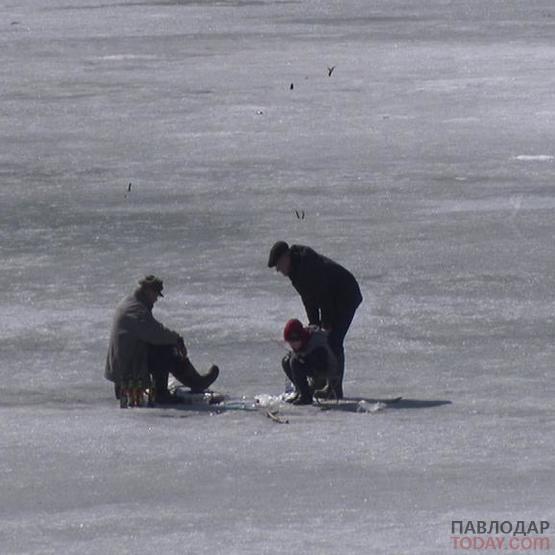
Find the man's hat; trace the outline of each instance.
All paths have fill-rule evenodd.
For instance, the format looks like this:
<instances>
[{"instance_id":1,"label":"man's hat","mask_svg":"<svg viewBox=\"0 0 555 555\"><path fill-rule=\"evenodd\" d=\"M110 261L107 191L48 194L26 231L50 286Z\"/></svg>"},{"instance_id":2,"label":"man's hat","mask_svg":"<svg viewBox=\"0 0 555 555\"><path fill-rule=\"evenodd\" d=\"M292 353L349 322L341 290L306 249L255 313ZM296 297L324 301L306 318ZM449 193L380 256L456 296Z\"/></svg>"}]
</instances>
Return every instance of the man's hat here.
<instances>
[{"instance_id":1,"label":"man's hat","mask_svg":"<svg viewBox=\"0 0 555 555\"><path fill-rule=\"evenodd\" d=\"M153 275L148 275L139 281L140 288L149 287L158 293L161 297L165 296L162 294L163 286L163 281L159 278Z\"/></svg>"},{"instance_id":2,"label":"man's hat","mask_svg":"<svg viewBox=\"0 0 555 555\"><path fill-rule=\"evenodd\" d=\"M287 243L283 241L278 241L272 247L269 255L268 264L269 268L276 266L277 262L282 255L286 253L290 249Z\"/></svg>"}]
</instances>

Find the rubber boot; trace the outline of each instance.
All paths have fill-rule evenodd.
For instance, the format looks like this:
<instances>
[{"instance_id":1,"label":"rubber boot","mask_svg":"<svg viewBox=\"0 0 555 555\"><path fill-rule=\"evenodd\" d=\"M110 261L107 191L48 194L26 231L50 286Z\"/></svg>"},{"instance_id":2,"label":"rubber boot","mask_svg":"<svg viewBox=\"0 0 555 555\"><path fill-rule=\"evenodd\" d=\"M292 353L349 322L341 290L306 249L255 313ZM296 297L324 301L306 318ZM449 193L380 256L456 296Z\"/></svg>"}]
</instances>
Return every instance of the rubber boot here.
<instances>
[{"instance_id":1,"label":"rubber boot","mask_svg":"<svg viewBox=\"0 0 555 555\"><path fill-rule=\"evenodd\" d=\"M337 400L343 398L343 381L345 366L345 357L344 352L342 349L337 358L338 362L338 375L337 379L333 384Z\"/></svg>"},{"instance_id":2,"label":"rubber boot","mask_svg":"<svg viewBox=\"0 0 555 555\"><path fill-rule=\"evenodd\" d=\"M335 399L337 400L342 398L342 393L340 396L337 389L341 387L338 379L334 380L328 379L325 386L322 388L314 391L314 397L321 399Z\"/></svg>"},{"instance_id":3,"label":"rubber boot","mask_svg":"<svg viewBox=\"0 0 555 555\"><path fill-rule=\"evenodd\" d=\"M213 364L205 375L200 375L188 358L181 359L181 363L171 373L184 385L190 388L193 393L198 393L206 390L217 378L219 374L219 368Z\"/></svg>"},{"instance_id":4,"label":"rubber boot","mask_svg":"<svg viewBox=\"0 0 555 555\"><path fill-rule=\"evenodd\" d=\"M294 404L301 396L299 392L298 391L294 391L296 392L290 397L285 400L286 403Z\"/></svg>"},{"instance_id":5,"label":"rubber boot","mask_svg":"<svg viewBox=\"0 0 555 555\"><path fill-rule=\"evenodd\" d=\"M324 378L320 376L308 376L308 382L310 389L314 392L325 388L327 384L327 380Z\"/></svg>"},{"instance_id":6,"label":"rubber boot","mask_svg":"<svg viewBox=\"0 0 555 555\"><path fill-rule=\"evenodd\" d=\"M290 363L291 359L291 353L289 353L283 357L281 362L282 368L287 378L285 385L285 394L290 394L294 388L296 396L298 393L294 383L292 371ZM286 399L286 402L290 403L294 400L295 396L291 396Z\"/></svg>"},{"instance_id":7,"label":"rubber boot","mask_svg":"<svg viewBox=\"0 0 555 555\"><path fill-rule=\"evenodd\" d=\"M292 404L299 405L312 404L312 393L308 383L307 376L304 368L302 364L295 360L292 360L290 366L292 371L293 381L299 395L296 399L292 401Z\"/></svg>"},{"instance_id":8,"label":"rubber boot","mask_svg":"<svg viewBox=\"0 0 555 555\"><path fill-rule=\"evenodd\" d=\"M305 396L301 395L296 399L292 401L293 406L294 405L312 405L312 396Z\"/></svg>"},{"instance_id":9,"label":"rubber boot","mask_svg":"<svg viewBox=\"0 0 555 555\"><path fill-rule=\"evenodd\" d=\"M157 405L168 405L177 404L180 402L178 398L171 394L168 389L168 372L163 370L151 371L153 387L155 393L151 401L152 402Z\"/></svg>"}]
</instances>

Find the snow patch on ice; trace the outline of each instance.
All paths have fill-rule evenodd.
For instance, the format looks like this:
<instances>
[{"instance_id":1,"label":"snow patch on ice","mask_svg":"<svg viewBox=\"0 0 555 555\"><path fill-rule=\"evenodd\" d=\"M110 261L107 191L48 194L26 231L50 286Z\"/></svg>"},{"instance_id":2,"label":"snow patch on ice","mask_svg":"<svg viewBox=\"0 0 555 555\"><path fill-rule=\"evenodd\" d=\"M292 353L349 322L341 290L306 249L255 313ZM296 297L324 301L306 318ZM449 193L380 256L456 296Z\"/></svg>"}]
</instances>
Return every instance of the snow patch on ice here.
<instances>
[{"instance_id":1,"label":"snow patch on ice","mask_svg":"<svg viewBox=\"0 0 555 555\"><path fill-rule=\"evenodd\" d=\"M136 60L153 60L158 58L154 55L146 55L124 54L115 54L113 55L106 55L97 57L97 59L105 61L115 61Z\"/></svg>"},{"instance_id":2,"label":"snow patch on ice","mask_svg":"<svg viewBox=\"0 0 555 555\"><path fill-rule=\"evenodd\" d=\"M493 197L488 199L462 200L464 199L452 200L445 200L429 202L425 202L425 207L421 210L427 214L452 213L475 212L487 212L525 210L543 210L555 207L555 199L543 196L533 196L535 197L520 198Z\"/></svg>"},{"instance_id":3,"label":"snow patch on ice","mask_svg":"<svg viewBox=\"0 0 555 555\"><path fill-rule=\"evenodd\" d=\"M552 155L538 154L540 155L518 155L513 158L520 161L552 161L555 157Z\"/></svg>"}]
</instances>

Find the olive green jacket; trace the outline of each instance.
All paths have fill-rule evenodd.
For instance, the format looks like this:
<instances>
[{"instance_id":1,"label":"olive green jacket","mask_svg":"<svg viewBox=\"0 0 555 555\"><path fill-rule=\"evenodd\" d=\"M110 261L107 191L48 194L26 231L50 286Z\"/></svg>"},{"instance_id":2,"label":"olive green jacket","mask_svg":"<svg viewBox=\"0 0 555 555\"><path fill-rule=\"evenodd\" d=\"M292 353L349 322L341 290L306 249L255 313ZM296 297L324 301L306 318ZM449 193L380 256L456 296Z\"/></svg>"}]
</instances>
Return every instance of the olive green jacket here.
<instances>
[{"instance_id":1,"label":"olive green jacket","mask_svg":"<svg viewBox=\"0 0 555 555\"><path fill-rule=\"evenodd\" d=\"M138 288L134 293L123 300L116 309L112 327L105 369L105 378L119 385L130 380L139 380L145 383L149 383L148 361L148 345L176 345L180 338L179 334L167 328L155 319L152 313L152 307Z\"/></svg>"}]
</instances>

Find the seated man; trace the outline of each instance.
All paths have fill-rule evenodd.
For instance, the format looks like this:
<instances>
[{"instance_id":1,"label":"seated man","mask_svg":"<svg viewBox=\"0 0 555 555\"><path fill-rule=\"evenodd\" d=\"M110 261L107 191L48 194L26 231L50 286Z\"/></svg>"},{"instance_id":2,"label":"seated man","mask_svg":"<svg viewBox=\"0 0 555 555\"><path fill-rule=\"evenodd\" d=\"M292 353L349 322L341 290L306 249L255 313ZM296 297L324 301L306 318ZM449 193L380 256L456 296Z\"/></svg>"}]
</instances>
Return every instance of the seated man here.
<instances>
[{"instance_id":1,"label":"seated man","mask_svg":"<svg viewBox=\"0 0 555 555\"><path fill-rule=\"evenodd\" d=\"M295 386L296 391L294 396L287 401L297 405L311 404L313 395L317 397L337 397L337 388L339 381L337 359L328 344L328 337L326 332L314 326L304 327L298 319L293 319L288 321L284 329L284 340L289 343L292 351L283 358L282 363L283 370ZM315 391L314 388L317 383L325 384L324 388Z\"/></svg>"},{"instance_id":2,"label":"seated man","mask_svg":"<svg viewBox=\"0 0 555 555\"><path fill-rule=\"evenodd\" d=\"M178 333L167 328L154 318L152 310L159 297L163 297L163 281L151 275L139 281L139 287L119 304L114 318L105 368L105 377L114 383L116 398L120 398L122 390L128 388L130 383L141 384L143 388L152 388L155 392L154 401L159 404L168 404L176 401L168 391L167 385L169 372L173 374L181 383L196 392L204 391L218 378L219 371L216 366L212 366L206 375L200 375L189 361L183 339Z\"/></svg>"}]
</instances>

